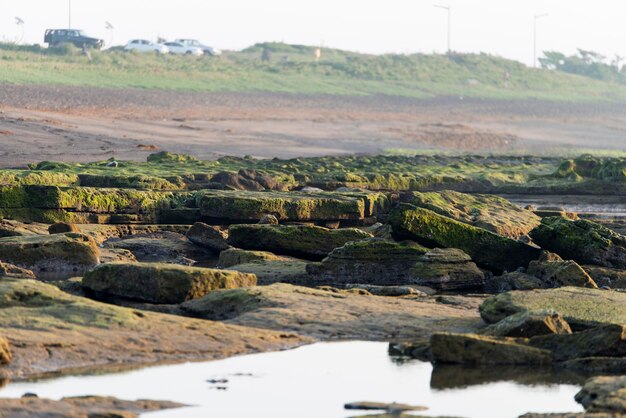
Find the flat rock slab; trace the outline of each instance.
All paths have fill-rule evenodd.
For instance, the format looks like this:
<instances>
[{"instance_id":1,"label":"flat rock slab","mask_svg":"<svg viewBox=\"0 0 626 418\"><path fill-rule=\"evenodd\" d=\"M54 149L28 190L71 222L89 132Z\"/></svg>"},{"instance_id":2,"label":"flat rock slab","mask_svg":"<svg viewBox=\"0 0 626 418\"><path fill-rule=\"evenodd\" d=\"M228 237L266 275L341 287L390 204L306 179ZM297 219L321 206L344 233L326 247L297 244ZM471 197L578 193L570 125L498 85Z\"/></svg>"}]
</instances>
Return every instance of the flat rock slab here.
<instances>
[{"instance_id":1,"label":"flat rock slab","mask_svg":"<svg viewBox=\"0 0 626 418\"><path fill-rule=\"evenodd\" d=\"M540 366L553 364L553 357L550 351L527 346L512 338L497 338L471 334L437 333L431 337L431 349L433 358L436 363L472 365L531 365Z\"/></svg>"},{"instance_id":2,"label":"flat rock slab","mask_svg":"<svg viewBox=\"0 0 626 418\"><path fill-rule=\"evenodd\" d=\"M0 399L0 410L3 418L23 418L28 417L33 418L56 417L108 417L131 418L143 413L179 408L186 405L167 401L153 401L149 400L127 401L111 397L103 397L91 396L64 398L58 401L40 398L33 396L16 399Z\"/></svg>"},{"instance_id":3,"label":"flat rock slab","mask_svg":"<svg viewBox=\"0 0 626 418\"><path fill-rule=\"evenodd\" d=\"M573 328L594 326L601 324L626 324L626 293L604 290L573 287L565 287L556 289L524 291L512 291L489 298L479 307L482 318L489 323L494 323L518 312L548 309L558 312Z\"/></svg>"},{"instance_id":4,"label":"flat rock slab","mask_svg":"<svg viewBox=\"0 0 626 418\"><path fill-rule=\"evenodd\" d=\"M119 307L64 293L54 286L31 280L3 278L0 282L0 334L8 338L13 356L12 362L2 368L3 376L10 379L21 379L80 370L90 371L119 369L165 362L219 359L242 354L282 349L301 345L309 340L290 333L248 328L221 323Z\"/></svg>"},{"instance_id":5,"label":"flat rock slab","mask_svg":"<svg viewBox=\"0 0 626 418\"><path fill-rule=\"evenodd\" d=\"M377 285L382 286L415 284L409 273L414 264L426 253L427 249L419 246L409 246L378 238L351 242L333 250L322 262L308 267L312 282L320 284L330 284L334 285L357 284Z\"/></svg>"},{"instance_id":6,"label":"flat rock slab","mask_svg":"<svg viewBox=\"0 0 626 418\"><path fill-rule=\"evenodd\" d=\"M232 225L229 229L228 243L235 247L252 250L259 250L272 252L278 254L298 256L303 258L320 259L325 257L336 248L340 247L350 242L373 237L370 233L355 228L331 229L316 226L296 225Z\"/></svg>"},{"instance_id":7,"label":"flat rock slab","mask_svg":"<svg viewBox=\"0 0 626 418\"><path fill-rule=\"evenodd\" d=\"M150 263L110 263L100 265L85 274L82 283L84 287L95 293L159 304L174 304L201 297L217 289L229 289L256 284L256 275L233 271L190 267L172 264Z\"/></svg>"},{"instance_id":8,"label":"flat rock slab","mask_svg":"<svg viewBox=\"0 0 626 418\"><path fill-rule=\"evenodd\" d=\"M281 221L318 221L361 220L384 212L388 206L388 200L384 194L375 192L367 193L335 193L331 192L315 193L271 192L257 192L203 191L196 194L196 204L200 209L202 216L214 219L226 219L236 221L243 221L260 220L265 214L271 214Z\"/></svg>"},{"instance_id":9,"label":"flat rock slab","mask_svg":"<svg viewBox=\"0 0 626 418\"><path fill-rule=\"evenodd\" d=\"M527 234L540 224L540 218L531 211L520 207L503 198L491 195L471 194L461 193L447 190L439 192L413 193L406 200L416 206L431 210L437 213L465 223L491 231L501 235L516 239Z\"/></svg>"},{"instance_id":10,"label":"flat rock slab","mask_svg":"<svg viewBox=\"0 0 626 418\"><path fill-rule=\"evenodd\" d=\"M363 401L361 402L353 402L345 404L344 408L348 410L373 410L386 411L390 413L398 413L410 411L423 411L429 408L422 406L417 406L405 404L397 403L387 403L375 402Z\"/></svg>"},{"instance_id":11,"label":"flat rock slab","mask_svg":"<svg viewBox=\"0 0 626 418\"><path fill-rule=\"evenodd\" d=\"M99 250L94 240L89 236L78 233L68 233L64 234L19 236L0 238L0 260L24 268L31 270L40 278L50 274L55 274L57 279L78 276L99 263Z\"/></svg>"},{"instance_id":12,"label":"flat rock slab","mask_svg":"<svg viewBox=\"0 0 626 418\"><path fill-rule=\"evenodd\" d=\"M463 297L464 304L452 305L437 303L434 299L421 296L411 296L396 298L354 294L349 292L339 293L284 284L216 291L203 298L183 303L182 308L195 316L216 320L224 320L228 323L278 330L291 331L321 339L357 339L378 341L401 340L427 340L434 331L474 332L483 326L476 308L483 298Z\"/></svg>"}]
</instances>

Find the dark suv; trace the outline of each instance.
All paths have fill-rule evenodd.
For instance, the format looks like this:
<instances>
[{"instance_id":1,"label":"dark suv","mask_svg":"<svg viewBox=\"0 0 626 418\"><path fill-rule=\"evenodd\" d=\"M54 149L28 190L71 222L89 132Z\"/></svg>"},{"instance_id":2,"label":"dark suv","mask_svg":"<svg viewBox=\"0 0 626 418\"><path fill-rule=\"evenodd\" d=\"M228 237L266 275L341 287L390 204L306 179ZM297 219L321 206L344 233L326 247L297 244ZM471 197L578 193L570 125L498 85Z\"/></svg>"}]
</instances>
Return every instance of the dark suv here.
<instances>
[{"instance_id":1,"label":"dark suv","mask_svg":"<svg viewBox=\"0 0 626 418\"><path fill-rule=\"evenodd\" d=\"M89 37L82 30L68 29L48 29L45 33L44 42L49 44L49 46L54 47L65 43L69 43L81 48L85 46L92 48L101 49L105 42L101 39Z\"/></svg>"}]
</instances>

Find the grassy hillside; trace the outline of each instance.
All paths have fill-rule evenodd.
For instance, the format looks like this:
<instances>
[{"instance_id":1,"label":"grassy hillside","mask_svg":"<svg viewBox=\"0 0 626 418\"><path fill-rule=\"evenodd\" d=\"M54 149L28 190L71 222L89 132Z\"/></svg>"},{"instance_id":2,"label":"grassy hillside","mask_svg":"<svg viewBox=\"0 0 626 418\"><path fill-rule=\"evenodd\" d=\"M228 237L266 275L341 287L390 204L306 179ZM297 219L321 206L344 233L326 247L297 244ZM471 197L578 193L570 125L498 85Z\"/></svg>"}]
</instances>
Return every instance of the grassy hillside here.
<instances>
[{"instance_id":1,"label":"grassy hillside","mask_svg":"<svg viewBox=\"0 0 626 418\"><path fill-rule=\"evenodd\" d=\"M94 51L91 63L77 48L63 48L62 52L35 48L0 44L0 82L22 84L38 83L120 88L132 87L200 91L264 91L294 93L315 93L345 95L387 94L419 98L437 95L457 95L494 98L532 98L552 100L621 100L626 98L626 86L591 79L580 76L540 69L531 69L518 62L483 54L422 55L368 55L323 48L321 62L315 62L313 47L279 44L259 44L239 52L227 52L220 58L163 56L115 51ZM261 56L264 47L271 52L271 62L262 62ZM509 87L504 86L504 72L510 73Z\"/></svg>"}]
</instances>

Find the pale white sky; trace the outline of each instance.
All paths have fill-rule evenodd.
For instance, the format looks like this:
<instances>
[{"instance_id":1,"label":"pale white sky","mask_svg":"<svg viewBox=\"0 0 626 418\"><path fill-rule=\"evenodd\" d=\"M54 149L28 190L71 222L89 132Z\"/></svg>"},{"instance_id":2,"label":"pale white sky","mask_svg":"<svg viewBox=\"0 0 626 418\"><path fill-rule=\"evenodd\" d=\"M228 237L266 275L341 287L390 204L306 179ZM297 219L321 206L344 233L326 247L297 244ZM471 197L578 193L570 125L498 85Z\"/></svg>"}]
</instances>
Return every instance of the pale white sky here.
<instances>
[{"instance_id":1,"label":"pale white sky","mask_svg":"<svg viewBox=\"0 0 626 418\"><path fill-rule=\"evenodd\" d=\"M71 0L73 27L82 29L109 42L110 34L105 29L105 20L115 24L114 44L125 43L129 38L184 37L197 38L210 45L224 49L240 49L260 41L277 41L326 46L372 53L444 52L446 48L446 11L433 7L433 3L452 4L452 49L461 52L488 52L528 63L532 63L533 15L547 12L549 16L539 21L539 50L558 50L572 54L577 47L595 50L609 56L616 54L626 55L626 2L618 0L404 0L375 1L371 0L235 0L210 1L193 0ZM15 24L15 15L26 21L24 42L41 43L45 28L62 28L68 25L68 0L0 0L0 39L13 40L21 38L21 28Z\"/></svg>"}]
</instances>

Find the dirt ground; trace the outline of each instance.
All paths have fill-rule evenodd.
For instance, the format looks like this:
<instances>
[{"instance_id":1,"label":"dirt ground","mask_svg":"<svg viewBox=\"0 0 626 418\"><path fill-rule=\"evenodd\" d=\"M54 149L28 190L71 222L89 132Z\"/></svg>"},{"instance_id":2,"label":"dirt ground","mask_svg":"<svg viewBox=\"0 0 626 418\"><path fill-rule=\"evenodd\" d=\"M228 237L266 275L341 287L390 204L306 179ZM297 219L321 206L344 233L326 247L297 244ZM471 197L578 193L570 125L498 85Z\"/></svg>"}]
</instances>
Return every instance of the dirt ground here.
<instances>
[{"instance_id":1,"label":"dirt ground","mask_svg":"<svg viewBox=\"0 0 626 418\"><path fill-rule=\"evenodd\" d=\"M357 153L374 153L391 148L396 148L507 152L511 151L544 152L556 147L625 150L626 146L626 104L558 103L525 100L504 102L492 100L445 97L423 100L384 96L366 97L342 97L261 93L205 93L141 90L119 90L71 87L0 85L0 167L22 166L29 162L48 160L85 162L115 157L120 159L141 160L156 149L193 154L206 159L227 155L251 155L259 157L289 157Z\"/></svg>"}]
</instances>

